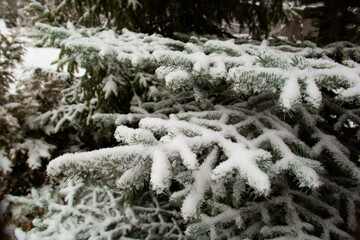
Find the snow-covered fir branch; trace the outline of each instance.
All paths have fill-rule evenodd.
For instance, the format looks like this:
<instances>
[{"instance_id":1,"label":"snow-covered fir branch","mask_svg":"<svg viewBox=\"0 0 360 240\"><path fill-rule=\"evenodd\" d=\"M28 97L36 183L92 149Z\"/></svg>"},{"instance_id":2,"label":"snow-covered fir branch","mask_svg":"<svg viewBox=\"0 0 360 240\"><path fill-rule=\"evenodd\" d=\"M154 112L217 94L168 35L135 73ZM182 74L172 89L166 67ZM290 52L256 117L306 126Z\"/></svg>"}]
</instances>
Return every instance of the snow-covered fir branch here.
<instances>
[{"instance_id":1,"label":"snow-covered fir branch","mask_svg":"<svg viewBox=\"0 0 360 240\"><path fill-rule=\"evenodd\" d=\"M316 174L311 168L320 167L318 163L310 159L294 155L285 142L300 144L294 135L289 132L290 126L278 124L279 119L263 114L248 115L239 108L235 110L230 110L220 107L220 109L213 111L183 113L176 115L170 115L169 121L155 118L144 118L139 121L139 129L133 129L120 125L115 132L115 139L130 146L120 146L113 149L100 150L88 153L80 153L73 155L65 155L51 162L48 168L48 174L55 176L59 174L76 174L93 170L104 176L110 171L124 173L132 165L143 164L146 159L152 159L151 181L154 189L161 192L167 188L170 180L171 166L183 165L190 171L198 168L199 163L196 154L203 152L205 147L217 146L221 148L227 160L220 163L212 169L211 178L215 180L224 176L233 169L238 170L240 174L257 193L266 195L270 188L269 178L259 166L266 166L265 162L270 161L271 155L260 148L266 141L279 151L282 157L278 162L264 171L276 174L286 170L292 171L301 180L301 185L309 187L318 187L320 183ZM258 129L259 136L250 140L238 133L239 129L246 129L250 125ZM179 160L174 163L169 162L169 158L178 156ZM270 126L266 127L261 121L266 121ZM120 179L121 184L128 180ZM106 164L102 159L107 159ZM131 164L128 168L126 163ZM228 121L233 123L228 125ZM94 166L89 168L90 164Z\"/></svg>"},{"instance_id":2,"label":"snow-covered fir branch","mask_svg":"<svg viewBox=\"0 0 360 240\"><path fill-rule=\"evenodd\" d=\"M169 120L154 118L144 118L135 120L139 125L138 130L119 125L114 135L124 146L84 153L68 154L58 158L51 162L48 168L48 174L55 176L61 175L103 177L111 173L111 177L118 178L116 184L118 189L144 189L144 182L150 181L153 190L169 192L171 201L178 204L182 216L186 219L200 219L201 221L188 226L187 234L194 237L209 233L214 236L234 237L234 228L246 229L241 236L253 237L255 233L261 231L264 236L311 237L316 225L321 224L321 230L315 233L323 239L330 239L331 232L350 239L350 235L338 227L345 221L337 216L339 210L331 210L331 205L316 195L317 188L327 188L331 185L338 189L332 193L338 194L339 188L351 205L356 203L359 196L358 190L349 195L349 191L335 183L324 185L323 176L326 171L318 160L325 151L331 151L333 164L342 169L343 173L352 178L354 186L358 185L360 176L358 167L349 160L347 148L336 142L326 141L318 135L321 131L313 124L314 138L317 142L312 149L299 139L297 131L268 111L263 112L251 111L245 104L237 104L228 109L219 106L217 110L200 112L188 112L170 116ZM265 212L283 208L285 203L287 213L295 219L286 221L287 226L279 227L266 217ZM279 199L270 197L274 203L264 203L250 207L243 197L247 195L249 190L255 196L280 194ZM323 213L311 216L300 215L321 203L327 211L333 211L335 219L324 224ZM252 219L257 213L262 216L252 228L249 224L241 225L242 219L238 219L239 211ZM281 183L280 178L294 178L297 182L297 187L293 190L288 189L286 181ZM209 212L204 206L208 206L212 201L223 206L214 214L214 209ZM172 193L170 188L174 181L179 182L184 187ZM315 196L299 191L299 187L313 189ZM310 205L303 206L298 202L292 202L303 197ZM350 208L345 215L354 220L354 213ZM123 115L118 115L119 122L126 123ZM232 200L223 204L225 198L230 195ZM219 225L232 226L229 231ZM292 221L299 222L299 227L294 227ZM229 193L225 188L226 184L231 187ZM309 116L308 121L318 121ZM304 110L303 115L310 114ZM211 212L212 216L204 217Z\"/></svg>"},{"instance_id":3,"label":"snow-covered fir branch","mask_svg":"<svg viewBox=\"0 0 360 240\"><path fill-rule=\"evenodd\" d=\"M218 40L192 36L187 43L155 35L140 34L124 30L118 35L113 30L90 29L75 29L70 23L66 29L37 23L37 27L46 34L44 40L62 48L58 68L67 66L71 79L77 67L85 68L85 74L61 91L61 98L55 106L32 117L33 127L41 129L48 135L69 131L84 139L88 133L90 141L75 153L67 153L53 159L47 166L47 174L53 179L69 178L68 186L61 186L59 192L65 196L62 201L33 196L34 199L8 197L9 202L37 205L45 210L43 218L34 222L35 228L27 233L17 230L18 238L28 239L44 236L52 237L70 233L72 237L102 237L166 238L183 239L189 238L220 239L350 239L358 224L356 210L360 197L359 141L360 123L359 101L360 87L359 63L348 59L337 63L327 56L337 48L322 49L309 42L296 46L283 45L271 46L265 41L260 45L247 43L239 44L233 40ZM108 144L98 145L104 138L111 138ZM136 234L139 225L142 230Z\"/></svg>"},{"instance_id":4,"label":"snow-covered fir branch","mask_svg":"<svg viewBox=\"0 0 360 240\"><path fill-rule=\"evenodd\" d=\"M185 43L156 35L149 35L131 32L123 29L122 35L118 35L112 30L105 31L57 28L38 23L38 28L56 39L57 45L62 47L63 51L70 51L72 55L81 55L85 52L97 58L128 65L136 69L145 69L151 67L155 68L157 77L164 80L166 85L174 90L199 88L201 89L229 84L229 88L239 95L246 96L267 92L279 99L279 105L286 110L290 110L293 106L300 102L305 102L318 109L322 101L319 89L324 87L336 92L339 98L343 98L349 100L358 99L360 84L358 63L352 61L350 66L334 62L330 58L316 59L307 57L310 51L319 51L325 55L325 50L310 46L299 49L295 47L285 46L270 47L265 40L261 45L242 44L238 45L232 40L223 41L202 39L195 42ZM80 66L85 66L90 62L77 59ZM104 90L108 96L108 90Z\"/></svg>"},{"instance_id":5,"label":"snow-covered fir branch","mask_svg":"<svg viewBox=\"0 0 360 240\"><path fill-rule=\"evenodd\" d=\"M181 219L179 213L171 210L166 202L159 200L154 197L140 199L138 202L141 206L135 205L131 206L123 201L124 196L104 185L93 185L79 181L68 181L61 189L57 195L48 193L42 194L33 188L32 192L31 199L25 199L21 197L9 196L7 200L16 205L26 206L28 208L37 208L45 211L45 215L41 218L33 219L34 228L29 233L16 228L15 234L16 238L24 240L29 239L113 239L131 239L140 237L145 234L149 240L161 237L168 239L187 239L181 229Z\"/></svg>"}]
</instances>

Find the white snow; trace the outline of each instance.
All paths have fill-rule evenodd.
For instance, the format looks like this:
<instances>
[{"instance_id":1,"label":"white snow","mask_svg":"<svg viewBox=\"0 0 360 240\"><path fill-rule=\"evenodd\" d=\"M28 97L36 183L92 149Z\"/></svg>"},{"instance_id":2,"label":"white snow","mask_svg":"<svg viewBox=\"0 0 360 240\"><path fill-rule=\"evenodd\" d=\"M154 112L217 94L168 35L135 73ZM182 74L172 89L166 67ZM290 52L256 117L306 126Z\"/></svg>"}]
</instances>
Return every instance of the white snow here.
<instances>
[{"instance_id":1,"label":"white snow","mask_svg":"<svg viewBox=\"0 0 360 240\"><path fill-rule=\"evenodd\" d=\"M27 138L24 143L18 144L17 143L17 148L22 149L26 149L28 157L27 162L28 166L32 169L34 169L38 168L42 166L41 162L41 158L48 158L51 156L50 151L56 148L56 146L49 144L44 141L40 139L37 139Z\"/></svg>"},{"instance_id":2,"label":"white snow","mask_svg":"<svg viewBox=\"0 0 360 240\"><path fill-rule=\"evenodd\" d=\"M115 80L115 77L111 74L107 76L103 79L103 81L104 85L103 90L105 93L105 98L107 98L112 94L114 94L116 97L118 93L117 84Z\"/></svg>"},{"instance_id":3,"label":"white snow","mask_svg":"<svg viewBox=\"0 0 360 240\"><path fill-rule=\"evenodd\" d=\"M12 165L12 164L8 157L6 155L4 149L1 149L0 152L0 169L5 175L8 171L9 173L12 169L11 167Z\"/></svg>"},{"instance_id":4,"label":"white snow","mask_svg":"<svg viewBox=\"0 0 360 240\"><path fill-rule=\"evenodd\" d=\"M355 122L350 119L347 120L349 128L357 128L359 125L355 123Z\"/></svg>"},{"instance_id":5,"label":"white snow","mask_svg":"<svg viewBox=\"0 0 360 240\"><path fill-rule=\"evenodd\" d=\"M212 179L217 180L233 170L238 170L240 173L256 191L255 192L269 194L270 184L269 176L265 173L259 169L255 161L256 159L261 157L266 158L270 158L270 154L260 149L252 150L247 149L241 144L236 144L229 141L223 145L225 152L229 159L219 164L213 171Z\"/></svg>"},{"instance_id":6,"label":"white snow","mask_svg":"<svg viewBox=\"0 0 360 240\"><path fill-rule=\"evenodd\" d=\"M3 19L0 19L0 32L7 36L13 33L19 34L18 37L24 44L25 52L22 58L22 62L17 64L13 72L15 79L20 80L28 78L31 76L32 70L40 68L46 71L57 71L57 66L56 62L60 53L60 49L52 47L34 47L35 40L27 37L28 32L29 30L25 28L14 30L7 28ZM17 83L10 83L9 93L15 93ZM85 73L85 69L79 68L79 72L75 72L75 76L81 76ZM67 66L63 70L65 73L67 70ZM77 32L73 31L74 35Z\"/></svg>"},{"instance_id":7,"label":"white snow","mask_svg":"<svg viewBox=\"0 0 360 240\"><path fill-rule=\"evenodd\" d=\"M173 71L173 68L162 66L158 68L157 68L155 72L156 77L160 79L165 79L166 76Z\"/></svg>"},{"instance_id":8,"label":"white snow","mask_svg":"<svg viewBox=\"0 0 360 240\"><path fill-rule=\"evenodd\" d=\"M207 157L204 162L198 170L193 172L193 176L195 180L195 182L190 192L186 197L183 203L181 210L184 219L193 218L191 217L196 217L197 211L201 203L204 199L205 192L206 192L210 185L210 178L213 166L216 161L218 156L217 153L218 149L214 148L211 152Z\"/></svg>"},{"instance_id":9,"label":"white snow","mask_svg":"<svg viewBox=\"0 0 360 240\"><path fill-rule=\"evenodd\" d=\"M37 24L38 27L43 28L47 31L58 31L70 36L60 42L62 46L73 51L80 51L99 52L101 57L111 56L122 62L130 63L135 67L141 67L144 60L158 64L157 76L161 79L165 78L167 85L175 90L183 88L196 88L197 83L191 79L206 79L210 84L218 79L226 79L233 84L233 91L238 92L262 93L263 91L277 93L281 90L280 105L285 109L289 109L301 100L300 91L309 94L304 99L316 107L320 107L321 97L318 90L314 86L322 83L316 81L319 77L332 75L337 76L349 85L349 89L338 89L338 95L349 100L360 94L360 71L353 62L350 67L335 62L326 57L319 59L305 58L310 48L297 48L289 46L270 46L266 40L260 45L243 44L239 45L232 40L225 41L215 40L206 40L204 44L184 43L154 34L150 35L132 32L124 29L121 35L117 35L111 30L94 33L88 32L91 37L84 37L74 30L55 28L42 24ZM312 80L307 80L306 89L299 85L294 79L304 79L304 76L315 80L315 84ZM256 61L257 57L262 57L270 61L262 66ZM182 47L182 51L170 49L174 45ZM328 85L337 84L336 80L329 80ZM326 51L315 46L315 50L321 53ZM105 89L108 95L111 89L108 85ZM289 47L290 51L282 50Z\"/></svg>"},{"instance_id":10,"label":"white snow","mask_svg":"<svg viewBox=\"0 0 360 240\"><path fill-rule=\"evenodd\" d=\"M0 33L4 35L9 35L11 34L11 30L7 28L5 23L4 19L0 19Z\"/></svg>"},{"instance_id":11,"label":"white snow","mask_svg":"<svg viewBox=\"0 0 360 240\"><path fill-rule=\"evenodd\" d=\"M22 62L17 64L14 70L13 69L14 76L16 80L21 80L30 78L32 74L32 70L39 68L43 69L46 71L56 71L57 65L51 63L58 59L59 54L61 49L52 48L48 47L49 48L41 48L29 46L25 46L25 52L22 59ZM9 91L11 93L15 93L16 91L17 82L15 82L10 84Z\"/></svg>"},{"instance_id":12,"label":"white snow","mask_svg":"<svg viewBox=\"0 0 360 240\"><path fill-rule=\"evenodd\" d=\"M34 47L26 47L26 51L24 56L23 57L23 61L24 59L23 65L27 67L28 68L41 68L56 71L58 65L54 64L50 64L53 62L58 59L59 53L60 53L60 49L53 48L49 47L42 48Z\"/></svg>"},{"instance_id":13,"label":"white snow","mask_svg":"<svg viewBox=\"0 0 360 240\"><path fill-rule=\"evenodd\" d=\"M67 166L73 164L77 166L75 169L69 168L65 170L74 172L72 174L77 174L81 171L93 171L95 170L102 171L102 174L108 175L109 171L103 164L101 159L105 158L109 165L113 164L112 167L119 171L123 170L127 166L123 165L118 165L119 161L123 160L134 161L138 160L135 156L145 158L150 155L147 148L141 145L132 145L130 146L122 146L111 148L106 148L87 152L73 153L75 154L68 153L61 156L55 159L50 162L47 168L47 174L51 176L56 176L62 173Z\"/></svg>"},{"instance_id":14,"label":"white snow","mask_svg":"<svg viewBox=\"0 0 360 240\"><path fill-rule=\"evenodd\" d=\"M306 87L306 92L308 95L306 96L306 100L313 104L315 108L319 108L322 101L322 95L320 90L313 79L309 78L307 78L306 81L307 86Z\"/></svg>"},{"instance_id":15,"label":"white snow","mask_svg":"<svg viewBox=\"0 0 360 240\"><path fill-rule=\"evenodd\" d=\"M170 179L170 163L167 156L166 155L161 149L154 149L154 150L152 154L153 162L151 169L151 176L150 180L152 185L152 189L156 191L158 194L162 193L164 189L168 188Z\"/></svg>"},{"instance_id":16,"label":"white snow","mask_svg":"<svg viewBox=\"0 0 360 240\"><path fill-rule=\"evenodd\" d=\"M60 49L51 47L35 47L31 46L31 42L25 45L25 53L23 57L23 61L19 64L18 63L14 71L14 75L16 79L23 79L30 76L31 72L35 69L40 68L46 71L54 72L57 71L57 66L56 62L60 53ZM85 69L79 67L79 71L75 73L75 76L81 76L85 73ZM67 66L61 71L66 72L67 70Z\"/></svg>"},{"instance_id":17,"label":"white snow","mask_svg":"<svg viewBox=\"0 0 360 240\"><path fill-rule=\"evenodd\" d=\"M291 77L291 78L287 80L282 90L280 97L280 101L282 105L285 109L291 109L293 105L295 105L298 101L300 97L300 87L298 83L298 79L295 77Z\"/></svg>"},{"instance_id":18,"label":"white snow","mask_svg":"<svg viewBox=\"0 0 360 240\"><path fill-rule=\"evenodd\" d=\"M268 195L271 190L271 176L288 171L296 175L301 187L317 188L322 184L316 171L321 168L320 162L293 154L286 141L296 139L295 130L272 115L253 112L249 113L240 109L233 110L217 107L215 111L182 113L178 115L170 115L168 120L151 117L141 118L138 129L121 126L117 127L114 137L121 143L130 145L98 150L89 152L63 155L50 162L46 173L54 177L61 173L73 175L88 171L106 175L109 170L123 174L117 179L117 187L126 187L145 171L149 174L152 187L157 193L161 193L169 187L175 164L181 164L191 173L194 180L193 184L176 195L185 197L180 211L185 219L196 217L206 192L213 181L221 181L229 174L236 172L258 194ZM354 96L360 92L359 70L341 65L326 59L307 61L303 56L306 50L295 53L281 51L276 47L269 47L266 40L260 46L238 45L232 41L207 40L204 45L185 44L155 35L138 34L125 30L122 35L117 35L112 30L100 32L88 38L82 36L74 29L65 31L72 36L62 41L62 46L73 51L90 49L103 57L110 56L139 67L145 59L160 65L155 71L158 78L165 80L166 85L174 90L195 87L194 77L205 77L210 82L219 78L234 84L233 90L248 95L265 92L280 93L279 100L283 108L289 110L301 100L303 92L307 101L319 109L322 99L316 77L330 74L340 76L351 88L337 91L345 97ZM45 68L51 71L56 71L56 66L49 64L57 59L60 49L27 46L27 52L19 69ZM27 139L20 147L28 150L29 157L28 163L31 168L40 167L40 158L47 158L53 146L45 144L39 140ZM345 155L339 147L333 147L336 143L317 135L321 140L313 147L313 151L319 154L323 149L334 148L340 162ZM280 159L270 165L267 173L259 166L263 162L272 158L271 154L260 147L266 142L279 151ZM111 73L107 78L103 79L105 98L118 94L117 89L119 83ZM251 141L238 133L238 127L253 124L263 131ZM65 121L72 121L82 106L73 106L75 109L64 109L64 115L50 131L57 132ZM195 152L205 146L214 146L221 149L224 158L216 165L218 150L213 150L202 163ZM226 124L231 114L237 113L245 118L235 125ZM169 43L183 46L185 51L173 51L168 47ZM4 157L1 166L4 172L11 168L9 163ZM256 56L270 59L275 56L269 63L265 64L256 61ZM125 122L144 115L135 115L121 116ZM207 119L206 114L221 114L221 119ZM142 86L148 87L147 76L140 76ZM263 125L263 119L273 126L270 130ZM149 161L147 167L151 165L151 169L145 169L142 161ZM322 63L328 69L317 69ZM186 115L188 120L179 120ZM304 80L305 90L300 83ZM154 136L160 136L159 142Z\"/></svg>"},{"instance_id":19,"label":"white snow","mask_svg":"<svg viewBox=\"0 0 360 240\"><path fill-rule=\"evenodd\" d=\"M125 189L136 181L136 179L141 177L145 170L144 168L144 164L142 164L140 163L133 168L129 169L122 174L120 178L116 181L116 184L119 189Z\"/></svg>"},{"instance_id":20,"label":"white snow","mask_svg":"<svg viewBox=\"0 0 360 240\"><path fill-rule=\"evenodd\" d=\"M157 143L157 141L153 135L149 130L143 129L134 129L124 126L118 126L116 130L114 135L117 141L120 142L126 143L131 145L136 144L148 144L152 145Z\"/></svg>"},{"instance_id":21,"label":"white snow","mask_svg":"<svg viewBox=\"0 0 360 240\"><path fill-rule=\"evenodd\" d=\"M192 75L187 72L183 70L177 69L179 70L175 70L170 73L166 75L165 80L167 86L171 88L175 91L185 88L192 85L191 80L192 80L191 76Z\"/></svg>"}]
</instances>

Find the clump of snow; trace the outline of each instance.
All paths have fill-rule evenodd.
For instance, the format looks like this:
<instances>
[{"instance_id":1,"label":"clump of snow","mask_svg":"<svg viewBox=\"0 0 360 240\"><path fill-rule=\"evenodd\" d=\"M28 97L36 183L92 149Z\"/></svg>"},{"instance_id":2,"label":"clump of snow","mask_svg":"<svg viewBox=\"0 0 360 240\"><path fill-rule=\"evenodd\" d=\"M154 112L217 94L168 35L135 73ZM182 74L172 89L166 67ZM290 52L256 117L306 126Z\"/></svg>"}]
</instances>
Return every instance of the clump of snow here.
<instances>
[{"instance_id":1,"label":"clump of snow","mask_svg":"<svg viewBox=\"0 0 360 240\"><path fill-rule=\"evenodd\" d=\"M359 125L355 123L355 122L350 119L349 120L348 118L346 127L352 128L356 128L360 126Z\"/></svg>"},{"instance_id":2,"label":"clump of snow","mask_svg":"<svg viewBox=\"0 0 360 240\"><path fill-rule=\"evenodd\" d=\"M152 188L158 193L162 193L163 191L169 187L170 177L170 163L165 153L159 149L154 149L153 154L152 152L153 163L151 169L151 175L150 180L152 184Z\"/></svg>"},{"instance_id":3,"label":"clump of snow","mask_svg":"<svg viewBox=\"0 0 360 240\"><path fill-rule=\"evenodd\" d=\"M181 89L187 88L187 87L192 85L190 81L191 81L191 74L183 70L175 70L170 73L166 75L165 80L167 86L171 88L175 91L177 91Z\"/></svg>"},{"instance_id":4,"label":"clump of snow","mask_svg":"<svg viewBox=\"0 0 360 240\"><path fill-rule=\"evenodd\" d=\"M111 73L110 75L106 76L103 80L104 85L103 90L105 93L105 98L107 98L112 94L114 94L116 96L118 95L117 84L115 78Z\"/></svg>"},{"instance_id":5,"label":"clump of snow","mask_svg":"<svg viewBox=\"0 0 360 240\"><path fill-rule=\"evenodd\" d=\"M12 167L12 163L11 161L7 156L4 149L1 149L0 152L0 171L1 169L3 173L6 174L7 172L11 172L12 170L11 165Z\"/></svg>"},{"instance_id":6,"label":"clump of snow","mask_svg":"<svg viewBox=\"0 0 360 240\"><path fill-rule=\"evenodd\" d=\"M23 57L23 65L27 67L28 68L39 68L51 70L56 71L57 67L57 65L52 63L57 60L60 53L60 49L58 49L50 47L43 48L33 47L26 47L25 55Z\"/></svg>"},{"instance_id":7,"label":"clump of snow","mask_svg":"<svg viewBox=\"0 0 360 240\"><path fill-rule=\"evenodd\" d=\"M74 153L75 154L68 153L61 156L55 159L50 162L47 168L47 174L51 176L57 176L66 172L71 175L75 175L83 172L96 171L101 174L108 175L110 170L107 167L113 168L118 171L123 171L128 166L124 164L133 164L143 159L143 158L147 158L150 154L147 148L141 145L132 145L130 146L121 146L113 148L106 148L92 151L88 152ZM100 160L105 157L109 165L103 165L103 162ZM70 165L77 166L75 169L67 167ZM122 165L118 164L122 161Z\"/></svg>"},{"instance_id":8,"label":"clump of snow","mask_svg":"<svg viewBox=\"0 0 360 240\"><path fill-rule=\"evenodd\" d=\"M4 35L10 35L11 33L10 29L8 28L7 27L5 23L5 20L4 19L0 19L0 33Z\"/></svg>"},{"instance_id":9,"label":"clump of snow","mask_svg":"<svg viewBox=\"0 0 360 240\"><path fill-rule=\"evenodd\" d=\"M286 81L284 86L282 89L280 96L280 101L283 107L288 110L290 109L298 102L301 95L300 92L300 87L298 83L298 79L296 77L292 77Z\"/></svg>"},{"instance_id":10,"label":"clump of snow","mask_svg":"<svg viewBox=\"0 0 360 240\"><path fill-rule=\"evenodd\" d=\"M307 95L305 99L312 104L315 108L319 108L322 101L322 96L321 92L313 79L309 78L307 78L306 81L306 91Z\"/></svg>"},{"instance_id":11,"label":"clump of snow","mask_svg":"<svg viewBox=\"0 0 360 240\"><path fill-rule=\"evenodd\" d=\"M198 51L196 52L191 54L191 57L195 60L195 64L194 65L193 70L195 73L199 73L199 74L203 72L208 70L210 63L210 58L209 58L202 52Z\"/></svg>"},{"instance_id":12,"label":"clump of snow","mask_svg":"<svg viewBox=\"0 0 360 240\"><path fill-rule=\"evenodd\" d=\"M117 141L129 144L130 145L143 143L141 144L148 144L152 145L157 143L156 139L150 131L145 129L135 129L129 128L125 126L118 126L116 130L114 135Z\"/></svg>"},{"instance_id":13,"label":"clump of snow","mask_svg":"<svg viewBox=\"0 0 360 240\"><path fill-rule=\"evenodd\" d=\"M233 170L238 170L242 176L244 176L252 187L259 193L268 194L270 187L270 181L268 175L258 168L255 159L262 158L269 158L270 154L260 149L252 150L246 149L245 145L228 142L223 146L229 159L219 164L213 171L212 179L217 180Z\"/></svg>"},{"instance_id":14,"label":"clump of snow","mask_svg":"<svg viewBox=\"0 0 360 240\"><path fill-rule=\"evenodd\" d=\"M192 173L194 178L195 182L189 193L186 197L183 203L181 210L184 219L192 218L197 216L198 209L201 205L201 201L203 201L205 193L210 186L210 178L212 171L213 166L217 159L217 153L218 149L214 149L207 157L201 167L197 170Z\"/></svg>"},{"instance_id":15,"label":"clump of snow","mask_svg":"<svg viewBox=\"0 0 360 240\"><path fill-rule=\"evenodd\" d=\"M41 158L50 158L51 154L50 155L50 151L56 148L56 146L49 144L44 141L40 139L37 139L27 138L24 143L18 144L17 143L17 148L21 149L25 149L27 152L28 157L27 161L28 165L31 169L35 169L40 167L42 166L41 162Z\"/></svg>"}]
</instances>

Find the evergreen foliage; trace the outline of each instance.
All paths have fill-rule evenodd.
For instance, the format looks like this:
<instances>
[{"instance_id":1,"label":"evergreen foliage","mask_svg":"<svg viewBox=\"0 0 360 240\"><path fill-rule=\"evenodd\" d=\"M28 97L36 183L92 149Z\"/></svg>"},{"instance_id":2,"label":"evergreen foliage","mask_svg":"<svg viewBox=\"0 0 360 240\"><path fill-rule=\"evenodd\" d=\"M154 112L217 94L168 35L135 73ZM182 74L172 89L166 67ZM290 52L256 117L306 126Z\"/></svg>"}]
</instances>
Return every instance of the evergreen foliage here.
<instances>
[{"instance_id":1,"label":"evergreen foliage","mask_svg":"<svg viewBox=\"0 0 360 240\"><path fill-rule=\"evenodd\" d=\"M322 44L326 44L338 41L349 41L359 43L360 41L360 5L359 1L353 0L335 1L337 0L301 0L301 3L305 5L303 13L304 18L310 18L315 20L314 24L319 30L318 37L318 41Z\"/></svg>"},{"instance_id":2,"label":"evergreen foliage","mask_svg":"<svg viewBox=\"0 0 360 240\"><path fill-rule=\"evenodd\" d=\"M7 94L7 103L0 106L1 112L1 135L0 139L1 145L1 153L2 163L1 168L2 172L1 177L3 184L1 194L7 193L18 194L27 192L29 187L42 184L45 176L43 172L44 165L43 160L52 157L51 152L55 150L55 146L49 143L50 139L44 133L42 126L37 126L34 120L43 112L55 107L59 104L59 95L61 90L65 87L62 83L62 79L56 74L45 73L40 70L36 70L30 78L23 79L18 81L16 94ZM19 181L26 181L24 182L19 187ZM23 179L18 179L20 174Z\"/></svg>"},{"instance_id":3,"label":"evergreen foliage","mask_svg":"<svg viewBox=\"0 0 360 240\"><path fill-rule=\"evenodd\" d=\"M86 71L81 79L76 79L62 90L62 99L55 105L35 116L31 122L50 135L78 128L77 136L86 135L88 129L94 147L87 146L88 151L64 154L51 161L47 167L47 174L54 179L69 179L67 185L60 184L58 192L63 195L61 199L39 196L34 190L32 199L9 196L8 201L17 204L28 204L43 209L45 214L34 222L35 228L28 232L16 231L19 239L55 238L67 235L76 238L84 237L92 239L113 237L151 239L157 238L182 239L354 239L353 234L358 225L358 214L360 174L359 164L360 118L359 106L360 82L359 64L344 54L337 62L328 57L329 53L338 51L336 45L323 49L309 42L296 46L277 44L270 46L266 40L260 45L195 37L186 43L157 35L142 34L124 30L118 35L112 30L52 26L38 23L36 27L45 33L43 43L61 47L59 67L67 66L71 77L79 66ZM118 143L112 142L112 134Z\"/></svg>"},{"instance_id":4,"label":"evergreen foliage","mask_svg":"<svg viewBox=\"0 0 360 240\"><path fill-rule=\"evenodd\" d=\"M5 0L1 2L0 9L0 17L4 19L5 21L6 27L11 28L13 28L17 26L18 24L18 15L19 17L17 10L16 1L7 1ZM11 5L9 4L10 2L11 4Z\"/></svg>"},{"instance_id":5,"label":"evergreen foliage","mask_svg":"<svg viewBox=\"0 0 360 240\"><path fill-rule=\"evenodd\" d=\"M178 225L184 223L180 215L171 209L169 203L151 196L147 192L142 198L137 201L138 205L129 205L122 200L124 196L106 186L102 185L92 186L79 181L70 181L56 194L49 193L45 196L41 196L37 190L33 189L31 199L25 199L20 197L8 196L8 200L15 203L25 205L31 208L38 209L38 211L45 211L43 218L34 220L33 224L37 227L26 233L18 229L15 232L17 239L133 239L137 239L146 233L149 239L157 239L161 238L172 239L187 239Z\"/></svg>"},{"instance_id":6,"label":"evergreen foliage","mask_svg":"<svg viewBox=\"0 0 360 240\"><path fill-rule=\"evenodd\" d=\"M125 1L117 0L93 0L84 2L80 0L57 0L53 1L43 0L29 0L29 4L24 9L34 15L33 21L47 22L55 26L63 26L68 21L74 22L77 26L96 27L101 26L113 28L114 27L119 30L126 28L133 31L151 33L160 33L166 36L173 36L173 32L180 32L189 33L194 32L201 34L229 35L229 29L233 23L238 23L241 30L248 28L252 36L257 39L263 36L267 37L272 27L279 22L287 20L288 12L283 7L283 0L237 1L193 1L139 0L129 0Z\"/></svg>"},{"instance_id":7,"label":"evergreen foliage","mask_svg":"<svg viewBox=\"0 0 360 240\"><path fill-rule=\"evenodd\" d=\"M15 35L11 36L6 36L1 33L0 34L0 72L0 105L4 104L6 101L6 95L8 90L9 84L13 82L14 78L11 72L11 68L13 68L16 63L21 61L21 57L23 53L23 49L20 42Z\"/></svg>"},{"instance_id":8,"label":"evergreen foliage","mask_svg":"<svg viewBox=\"0 0 360 240\"><path fill-rule=\"evenodd\" d=\"M57 39L54 44L62 47L63 54L68 54L69 57L64 57L60 64L70 63L70 69L74 69L74 65L83 67L88 70L83 79L87 84L89 76L100 76L104 80L94 80L91 90L84 89L86 93L98 89L106 96L115 95L107 90L107 84L114 86L113 77L104 77L98 72L94 72L94 67L101 67L104 63L97 65L87 65L99 57L111 63L114 61L116 67L124 66L135 71L146 71L155 72L158 79L162 79L168 87L175 91L193 89L198 100L209 98L208 94L215 94L218 89L230 88L234 92L241 95L250 96L264 91L279 99L278 103L285 110L290 109L296 102L307 101L316 108L320 107L321 99L320 88L326 88L339 91L337 98L347 101L358 101L358 89L359 89L357 64L353 61L342 58L343 64L336 63L328 59L314 59L307 57L309 51L317 51L323 55L331 51L337 51L337 45L330 49L304 48L300 51L289 52L283 45L267 49L268 42L264 41L260 46L246 44L238 45L232 40L223 41L206 39L198 40L198 44L180 42L154 35L136 34L124 29L122 35L118 36L111 30L99 32L95 29L77 32L70 30L37 23L38 28L48 34L44 39L50 38ZM117 73L111 68L113 64L108 64L105 75L112 75ZM96 88L95 84L104 84ZM89 54L84 56L84 50Z\"/></svg>"}]
</instances>

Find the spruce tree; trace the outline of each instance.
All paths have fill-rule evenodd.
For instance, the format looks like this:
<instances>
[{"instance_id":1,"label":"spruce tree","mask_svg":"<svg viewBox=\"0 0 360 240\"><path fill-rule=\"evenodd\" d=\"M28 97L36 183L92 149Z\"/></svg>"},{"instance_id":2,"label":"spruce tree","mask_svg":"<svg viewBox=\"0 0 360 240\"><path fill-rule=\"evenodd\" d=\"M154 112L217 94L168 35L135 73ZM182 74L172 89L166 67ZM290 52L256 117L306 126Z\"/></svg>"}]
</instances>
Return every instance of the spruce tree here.
<instances>
[{"instance_id":1,"label":"spruce tree","mask_svg":"<svg viewBox=\"0 0 360 240\"><path fill-rule=\"evenodd\" d=\"M87 121L97 124L100 134L108 136L112 133L118 144L96 150L64 154L52 160L47 167L47 174L60 184L51 195L40 195L34 190L31 198L8 196L7 201L42 209L44 216L33 221L35 227L30 231L15 230L19 239L57 238L92 239L105 238L232 239L354 239L353 233L358 225L357 212L360 178L359 160L360 118L359 106L360 82L359 63L345 57L337 62L327 57L329 51L336 51L336 45L323 49L308 41L296 46L278 44L270 45L266 40L261 44L237 43L233 40L226 41L192 36L187 43L156 35L142 34L124 30L119 35L114 30L55 27L39 23L37 27L46 34L43 40L62 48L60 66L67 65L71 76L77 65L86 68L86 73L75 85L67 88L68 100L77 100L59 105L55 110L39 115L38 121L51 133L84 117L81 113L85 109ZM117 105L125 99L130 101L124 110ZM105 102L111 96L122 100Z\"/></svg>"}]
</instances>

